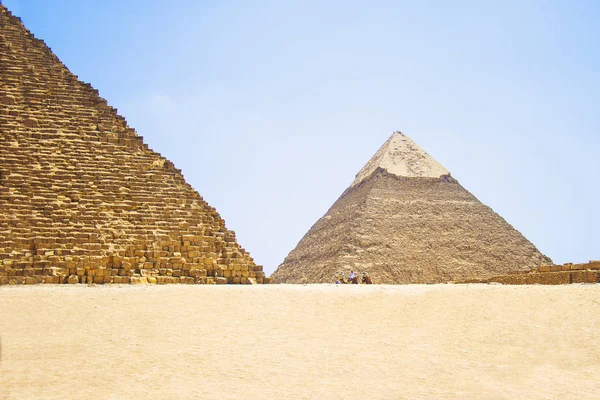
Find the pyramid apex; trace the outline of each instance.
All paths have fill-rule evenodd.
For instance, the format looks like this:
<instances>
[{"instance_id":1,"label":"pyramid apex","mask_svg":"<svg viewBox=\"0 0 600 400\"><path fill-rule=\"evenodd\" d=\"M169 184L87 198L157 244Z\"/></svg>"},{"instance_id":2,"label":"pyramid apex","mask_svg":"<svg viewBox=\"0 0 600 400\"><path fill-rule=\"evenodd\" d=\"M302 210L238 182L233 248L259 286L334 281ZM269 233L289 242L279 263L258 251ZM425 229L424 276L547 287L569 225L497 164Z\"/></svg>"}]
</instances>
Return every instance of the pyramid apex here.
<instances>
[{"instance_id":1,"label":"pyramid apex","mask_svg":"<svg viewBox=\"0 0 600 400\"><path fill-rule=\"evenodd\" d=\"M451 173L428 154L409 138L407 135L400 131L395 131L361 170L360 170L351 186L355 186L371 175L378 168L385 170L389 173L401 177L426 177L437 178Z\"/></svg>"}]
</instances>

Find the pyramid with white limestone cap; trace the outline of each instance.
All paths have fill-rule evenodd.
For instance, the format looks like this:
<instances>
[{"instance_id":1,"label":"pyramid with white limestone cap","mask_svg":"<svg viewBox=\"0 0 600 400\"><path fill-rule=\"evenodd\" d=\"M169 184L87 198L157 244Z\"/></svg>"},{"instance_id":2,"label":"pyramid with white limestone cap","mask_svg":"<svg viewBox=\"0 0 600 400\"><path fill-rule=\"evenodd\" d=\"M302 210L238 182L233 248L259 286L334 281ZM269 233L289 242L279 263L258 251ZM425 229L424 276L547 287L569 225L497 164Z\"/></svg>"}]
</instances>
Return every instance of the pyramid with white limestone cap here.
<instances>
[{"instance_id":1,"label":"pyramid with white limestone cap","mask_svg":"<svg viewBox=\"0 0 600 400\"><path fill-rule=\"evenodd\" d=\"M275 282L292 283L334 282L340 273L367 272L375 283L436 283L485 277L525 270L552 261L537 250L535 246L490 208L484 205L450 176L450 172L401 132L395 132L360 171L353 182L322 218L318 220L272 275Z\"/></svg>"}]
</instances>

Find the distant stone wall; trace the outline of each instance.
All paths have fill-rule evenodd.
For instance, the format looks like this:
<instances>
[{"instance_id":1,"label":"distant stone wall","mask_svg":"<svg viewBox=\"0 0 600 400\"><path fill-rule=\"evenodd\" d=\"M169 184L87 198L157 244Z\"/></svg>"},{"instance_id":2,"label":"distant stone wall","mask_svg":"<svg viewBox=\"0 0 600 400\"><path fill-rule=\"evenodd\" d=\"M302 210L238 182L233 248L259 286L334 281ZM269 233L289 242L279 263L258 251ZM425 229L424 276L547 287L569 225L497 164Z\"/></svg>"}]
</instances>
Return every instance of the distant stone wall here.
<instances>
[{"instance_id":1,"label":"distant stone wall","mask_svg":"<svg viewBox=\"0 0 600 400\"><path fill-rule=\"evenodd\" d=\"M575 264L569 263L562 265L546 265L535 268L528 272L520 272L497 276L492 277L488 279L474 279L461 281L457 283L499 283L513 285L540 284L547 285L555 285L577 283L600 283L600 261L590 261L589 263L581 264Z\"/></svg>"}]
</instances>

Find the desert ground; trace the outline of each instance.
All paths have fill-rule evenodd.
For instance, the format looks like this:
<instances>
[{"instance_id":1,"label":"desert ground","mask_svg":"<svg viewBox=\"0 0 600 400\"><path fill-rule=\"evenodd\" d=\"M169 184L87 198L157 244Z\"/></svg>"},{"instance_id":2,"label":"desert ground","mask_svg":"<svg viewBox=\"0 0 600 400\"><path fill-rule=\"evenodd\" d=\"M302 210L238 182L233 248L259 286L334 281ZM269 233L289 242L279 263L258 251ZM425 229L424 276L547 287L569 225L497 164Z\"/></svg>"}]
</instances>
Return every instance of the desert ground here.
<instances>
[{"instance_id":1,"label":"desert ground","mask_svg":"<svg viewBox=\"0 0 600 400\"><path fill-rule=\"evenodd\" d=\"M151 286L125 286L45 285L41 286L0 287L0 399L454 399L600 399L600 285L534 286L468 285L385 285Z\"/></svg>"}]
</instances>

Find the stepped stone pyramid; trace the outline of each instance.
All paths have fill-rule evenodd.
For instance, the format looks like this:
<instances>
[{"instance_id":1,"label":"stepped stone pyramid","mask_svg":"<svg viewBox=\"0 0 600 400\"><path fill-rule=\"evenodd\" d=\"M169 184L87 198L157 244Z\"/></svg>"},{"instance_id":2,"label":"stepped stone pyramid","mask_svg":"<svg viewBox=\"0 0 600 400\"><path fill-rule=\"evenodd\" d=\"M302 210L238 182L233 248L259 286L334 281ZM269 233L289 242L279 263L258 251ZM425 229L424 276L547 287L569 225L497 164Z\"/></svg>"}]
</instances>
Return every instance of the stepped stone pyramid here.
<instances>
[{"instance_id":1,"label":"stepped stone pyramid","mask_svg":"<svg viewBox=\"0 0 600 400\"><path fill-rule=\"evenodd\" d=\"M448 171L401 132L395 132L356 176L355 180L321 219L317 221L272 275L274 282L291 283L334 282L342 270L347 277L349 271L368 272L375 283L436 283L485 277L523 270L550 263L550 259L542 254L523 236L490 208L484 205L453 178Z\"/></svg>"},{"instance_id":2,"label":"stepped stone pyramid","mask_svg":"<svg viewBox=\"0 0 600 400\"><path fill-rule=\"evenodd\" d=\"M234 232L227 229L223 220L184 179L181 173L171 162L149 148L119 114L88 84L81 82L60 61L42 41L36 38L0 3L0 284L43 283L261 283L269 281L247 252L237 243Z\"/></svg>"}]
</instances>

